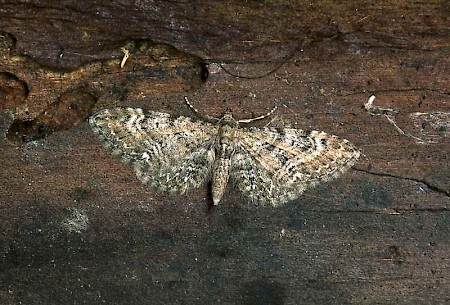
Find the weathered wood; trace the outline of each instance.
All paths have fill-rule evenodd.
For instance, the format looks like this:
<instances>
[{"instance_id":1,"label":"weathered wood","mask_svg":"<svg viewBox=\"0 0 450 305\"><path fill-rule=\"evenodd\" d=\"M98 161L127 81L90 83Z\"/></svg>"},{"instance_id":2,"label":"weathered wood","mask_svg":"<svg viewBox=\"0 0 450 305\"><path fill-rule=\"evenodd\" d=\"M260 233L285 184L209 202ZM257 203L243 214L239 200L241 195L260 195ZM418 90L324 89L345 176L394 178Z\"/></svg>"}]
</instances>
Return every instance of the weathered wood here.
<instances>
[{"instance_id":1,"label":"weathered wood","mask_svg":"<svg viewBox=\"0 0 450 305\"><path fill-rule=\"evenodd\" d=\"M450 153L450 26L448 1L309 2L297 1L176 1L93 3L88 0L47 4L12 1L0 4L0 127L4 139L0 144L0 304L245 304L443 304L450 301ZM94 110L118 104L196 117L182 102L187 94L199 110L218 115L230 107L238 118L263 114L276 105L279 123L299 128L321 130L347 138L360 147L364 155L351 172L339 179L306 192L300 199L278 208L249 206L230 186L220 206L211 209L208 186L184 196L161 194L139 183L132 169L107 154L83 120ZM363 107L371 94L377 95L373 106L391 110L372 115ZM123 47L131 53L122 69Z\"/></svg>"}]
</instances>

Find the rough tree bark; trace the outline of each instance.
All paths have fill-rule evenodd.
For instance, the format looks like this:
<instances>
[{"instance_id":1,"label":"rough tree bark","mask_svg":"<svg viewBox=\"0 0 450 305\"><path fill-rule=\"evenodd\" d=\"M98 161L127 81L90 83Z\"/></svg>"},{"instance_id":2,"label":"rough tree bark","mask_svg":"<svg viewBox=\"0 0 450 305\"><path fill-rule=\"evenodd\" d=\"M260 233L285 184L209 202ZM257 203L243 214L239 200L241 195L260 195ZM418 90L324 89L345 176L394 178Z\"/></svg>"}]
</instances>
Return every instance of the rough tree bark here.
<instances>
[{"instance_id":1,"label":"rough tree bark","mask_svg":"<svg viewBox=\"0 0 450 305\"><path fill-rule=\"evenodd\" d=\"M450 110L450 6L448 1L318 1L270 1L59 1L0 1L0 126L3 136L0 146L0 304L311 304L443 304L450 301L450 164L449 160ZM121 105L196 117L182 101L186 94L200 111L218 115L229 107L238 119L261 115L277 105L276 117L282 124L303 129L321 130L344 137L357 145L364 155L347 175L306 192L299 199L277 208L251 206L230 186L220 206L212 208L208 185L181 196L160 193L139 183L132 169L106 153L84 120L98 109ZM377 96L371 109L363 108L370 95Z\"/></svg>"}]
</instances>

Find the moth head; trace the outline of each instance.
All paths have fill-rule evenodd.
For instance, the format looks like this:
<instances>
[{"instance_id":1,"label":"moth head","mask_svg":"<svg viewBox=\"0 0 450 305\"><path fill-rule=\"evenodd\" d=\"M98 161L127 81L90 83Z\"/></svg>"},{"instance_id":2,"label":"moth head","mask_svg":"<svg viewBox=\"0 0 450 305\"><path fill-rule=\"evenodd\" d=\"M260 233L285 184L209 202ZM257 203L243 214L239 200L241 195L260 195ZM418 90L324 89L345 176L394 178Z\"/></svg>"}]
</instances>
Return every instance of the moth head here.
<instances>
[{"instance_id":1,"label":"moth head","mask_svg":"<svg viewBox=\"0 0 450 305\"><path fill-rule=\"evenodd\" d=\"M221 125L227 125L233 127L238 127L239 124L237 120L233 117L232 112L230 109L227 109L220 120Z\"/></svg>"}]
</instances>

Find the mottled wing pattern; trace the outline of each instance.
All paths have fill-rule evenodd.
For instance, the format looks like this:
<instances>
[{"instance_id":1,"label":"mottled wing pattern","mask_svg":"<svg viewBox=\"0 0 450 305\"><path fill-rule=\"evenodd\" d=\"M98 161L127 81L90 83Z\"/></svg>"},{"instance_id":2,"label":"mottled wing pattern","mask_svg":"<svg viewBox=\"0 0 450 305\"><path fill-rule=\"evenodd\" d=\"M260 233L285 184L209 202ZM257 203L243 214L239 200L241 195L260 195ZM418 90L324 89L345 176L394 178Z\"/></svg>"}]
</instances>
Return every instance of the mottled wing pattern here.
<instances>
[{"instance_id":1,"label":"mottled wing pattern","mask_svg":"<svg viewBox=\"0 0 450 305\"><path fill-rule=\"evenodd\" d=\"M278 205L296 198L307 188L336 177L348 169L358 158L360 154L359 150L348 141L319 131L306 131L294 129L288 129L280 130L272 128L259 129L255 128L246 129L242 128L236 131L236 142L235 152L232 158L231 176L235 186L242 191L245 196L255 203Z\"/></svg>"},{"instance_id":2,"label":"mottled wing pattern","mask_svg":"<svg viewBox=\"0 0 450 305\"><path fill-rule=\"evenodd\" d=\"M142 109L136 108L114 108L103 110L90 117L89 122L92 129L99 135L103 145L112 155L119 156L125 162L133 165L139 179L143 182L164 191L177 192L183 193L190 188L197 188L209 177L214 157L213 142L217 134L217 127L207 123L192 122L189 118L183 117L172 119L169 114L157 112L150 112L144 113Z\"/></svg>"}]
</instances>

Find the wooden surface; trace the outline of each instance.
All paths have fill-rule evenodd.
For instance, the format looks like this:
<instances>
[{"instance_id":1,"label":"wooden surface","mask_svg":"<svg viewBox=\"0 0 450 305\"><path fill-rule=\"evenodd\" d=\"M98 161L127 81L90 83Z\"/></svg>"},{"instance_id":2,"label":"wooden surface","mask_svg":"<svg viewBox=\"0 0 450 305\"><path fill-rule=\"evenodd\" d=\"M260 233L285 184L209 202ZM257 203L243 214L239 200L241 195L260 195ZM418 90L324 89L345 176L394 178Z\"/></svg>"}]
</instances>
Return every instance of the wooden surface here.
<instances>
[{"instance_id":1,"label":"wooden surface","mask_svg":"<svg viewBox=\"0 0 450 305\"><path fill-rule=\"evenodd\" d=\"M3 1L0 7L0 128L3 137L0 146L0 304L431 304L450 303L450 100L450 6L448 1L377 1L363 4L358 1L333 2L271 1L193 1L115 2L68 1L59 3ZM117 105L132 106L196 118L182 100L185 94L199 110L218 115L230 107L237 118L258 116L277 106L275 122L296 128L321 130L344 137L357 145L365 155L345 176L306 192L299 199L277 208L251 206L230 186L220 206L212 208L208 185L183 196L161 194L139 183L132 169L106 153L84 120L96 110ZM370 113L363 107L372 93L375 97L375 110ZM121 69L124 54L122 46L131 54Z\"/></svg>"}]
</instances>

